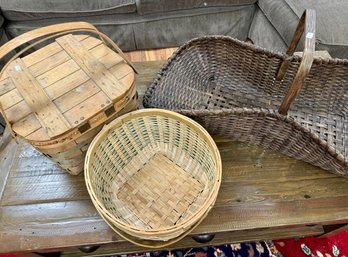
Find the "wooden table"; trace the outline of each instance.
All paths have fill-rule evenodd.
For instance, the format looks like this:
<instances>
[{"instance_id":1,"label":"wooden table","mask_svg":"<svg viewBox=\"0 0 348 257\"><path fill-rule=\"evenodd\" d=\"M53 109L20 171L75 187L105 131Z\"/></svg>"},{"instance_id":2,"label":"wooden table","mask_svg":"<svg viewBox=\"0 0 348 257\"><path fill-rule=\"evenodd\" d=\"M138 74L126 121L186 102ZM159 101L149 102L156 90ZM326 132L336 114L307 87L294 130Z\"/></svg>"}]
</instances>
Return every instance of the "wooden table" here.
<instances>
[{"instance_id":1,"label":"wooden table","mask_svg":"<svg viewBox=\"0 0 348 257\"><path fill-rule=\"evenodd\" d=\"M275 152L221 138L215 138L223 159L223 180L216 204L208 216L191 235L169 248L187 247L200 245L191 238L192 235L203 234L215 234L215 238L208 244L217 244L249 240L284 238L298 236L323 234L325 228L332 229L329 225L341 226L348 223L348 181L342 178L303 162L297 161ZM83 174L76 176L71 176L27 144L22 142L18 146L5 135L5 141L0 148L0 196L1 200L0 213L0 252L22 252L21 255L27 255L31 252L50 252L54 256L53 252L62 252L62 255L79 256L84 254L77 247L95 245L101 246L92 255L109 255L129 252L144 251L144 249L123 240L112 231L99 216L92 204L85 187ZM149 62L135 64L140 72L137 77L138 92L142 95L162 64L158 62Z\"/></svg>"}]
</instances>

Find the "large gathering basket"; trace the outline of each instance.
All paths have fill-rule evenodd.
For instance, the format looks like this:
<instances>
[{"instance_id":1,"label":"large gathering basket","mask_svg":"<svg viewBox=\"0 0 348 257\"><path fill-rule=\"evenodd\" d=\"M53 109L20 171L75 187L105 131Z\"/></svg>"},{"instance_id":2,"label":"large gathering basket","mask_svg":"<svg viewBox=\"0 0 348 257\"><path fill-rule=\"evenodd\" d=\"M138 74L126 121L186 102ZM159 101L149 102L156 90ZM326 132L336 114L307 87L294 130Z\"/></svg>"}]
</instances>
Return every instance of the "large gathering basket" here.
<instances>
[{"instance_id":1,"label":"large gathering basket","mask_svg":"<svg viewBox=\"0 0 348 257\"><path fill-rule=\"evenodd\" d=\"M88 191L97 210L105 221L122 237L136 244L154 248L171 244L181 239L191 231L204 219L215 203L221 182L222 171L220 155L215 143L208 133L196 122L182 115L168 110L152 109L143 109L123 115L104 127L91 143L86 156L85 169L85 178Z\"/></svg>"},{"instance_id":2,"label":"large gathering basket","mask_svg":"<svg viewBox=\"0 0 348 257\"><path fill-rule=\"evenodd\" d=\"M12 52L17 52L7 63L1 71L0 78L0 110L14 138L19 135L70 173L75 175L83 171L84 158L89 144L105 123L112 121L117 116L137 108L137 100L135 84L135 76L132 64L128 62L121 50L110 38L96 29L93 25L83 22L74 22L53 25L36 29L21 35L4 44L0 49L0 60Z\"/></svg>"},{"instance_id":3,"label":"large gathering basket","mask_svg":"<svg viewBox=\"0 0 348 257\"><path fill-rule=\"evenodd\" d=\"M237 140L261 145L344 176L348 176L347 160L348 150L348 64L348 60L313 58L315 43L315 12L307 9L301 18L293 39L286 54L277 53L227 37L215 36L195 39L181 46L166 63L145 94L143 106L176 110L197 120L212 134L232 137ZM302 34L305 41L303 58L293 55Z\"/></svg>"}]
</instances>

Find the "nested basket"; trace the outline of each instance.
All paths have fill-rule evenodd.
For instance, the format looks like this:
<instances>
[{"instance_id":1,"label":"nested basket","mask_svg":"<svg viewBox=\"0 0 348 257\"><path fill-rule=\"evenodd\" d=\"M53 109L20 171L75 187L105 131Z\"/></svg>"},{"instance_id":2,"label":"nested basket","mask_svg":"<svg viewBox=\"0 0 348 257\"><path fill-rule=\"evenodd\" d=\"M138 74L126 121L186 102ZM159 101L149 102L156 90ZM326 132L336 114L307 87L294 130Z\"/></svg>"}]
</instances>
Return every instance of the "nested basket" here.
<instances>
[{"instance_id":1,"label":"nested basket","mask_svg":"<svg viewBox=\"0 0 348 257\"><path fill-rule=\"evenodd\" d=\"M75 175L83 171L84 159L88 146L95 135L101 130L102 126L121 114L134 110L137 106L136 91L134 82L135 78L133 67L127 60L122 52L112 40L89 23L81 22L72 22L53 25L41 28L22 34L0 47L0 60L15 50L19 51L7 63L1 71L0 78L0 110L13 136L19 135L70 173Z\"/></svg>"},{"instance_id":2,"label":"nested basket","mask_svg":"<svg viewBox=\"0 0 348 257\"><path fill-rule=\"evenodd\" d=\"M162 241L172 242L188 232L202 220L215 203L221 181L221 159L217 148L211 137L199 124L184 116L170 111L155 109L147 109L133 112L122 116L103 128L90 145L87 153L85 165L85 176L87 188L95 207L104 219L113 227L116 232L122 231L121 236L128 238L133 237L139 240Z\"/></svg>"},{"instance_id":3,"label":"nested basket","mask_svg":"<svg viewBox=\"0 0 348 257\"><path fill-rule=\"evenodd\" d=\"M178 49L164 66L145 94L143 106L176 110L197 120L212 134L227 136L240 141L258 144L275 150L344 176L348 176L348 121L347 117L348 105L348 61L336 59L313 59L315 41L315 12L307 9L301 18L293 39L286 54L275 53L265 49L230 38L219 36L194 39ZM304 31L305 44L303 57L293 56L294 51Z\"/></svg>"},{"instance_id":4,"label":"nested basket","mask_svg":"<svg viewBox=\"0 0 348 257\"><path fill-rule=\"evenodd\" d=\"M108 218L102 215L101 216L104 220L109 226L111 228L122 238L130 242L143 247L156 249L157 248L161 248L166 247L175 243L179 241L191 233L205 218L208 214L208 212L206 212L198 221L189 228L182 234L176 237L169 239L165 241L161 240L152 240L135 237L129 234L115 226Z\"/></svg>"}]
</instances>

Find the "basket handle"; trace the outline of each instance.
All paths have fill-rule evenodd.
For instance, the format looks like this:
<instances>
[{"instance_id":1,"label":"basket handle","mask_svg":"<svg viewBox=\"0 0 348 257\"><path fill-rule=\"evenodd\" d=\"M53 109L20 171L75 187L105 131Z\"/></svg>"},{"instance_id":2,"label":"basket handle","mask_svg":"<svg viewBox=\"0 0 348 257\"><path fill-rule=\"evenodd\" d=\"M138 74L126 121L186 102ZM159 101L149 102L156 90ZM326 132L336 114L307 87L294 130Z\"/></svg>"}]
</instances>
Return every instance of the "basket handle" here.
<instances>
[{"instance_id":1,"label":"basket handle","mask_svg":"<svg viewBox=\"0 0 348 257\"><path fill-rule=\"evenodd\" d=\"M0 47L0 60L12 51L16 49L22 45L29 42L42 37L46 36L48 37L44 38L37 42L33 43L24 49L19 53L15 55L16 56L10 59L12 60L16 59L19 55L35 46L36 45L45 41L51 38L61 35L74 32L90 32L98 35L101 39L106 41L117 51L126 62L128 64L136 71L134 67L126 57L122 51L109 37L102 33L97 30L95 26L86 22L70 22L68 23L64 23L47 26L30 31L20 35L16 37ZM11 61L7 62L10 63Z\"/></svg>"},{"instance_id":2,"label":"basket handle","mask_svg":"<svg viewBox=\"0 0 348 257\"><path fill-rule=\"evenodd\" d=\"M132 64L126 57L122 51L109 37L104 34L100 32L92 25L88 23L84 22L72 22L68 23L64 23L52 25L36 29L25 33L11 40L2 46L0 48L0 59L4 58L8 54L19 47L34 40L37 40L14 55L6 64L2 69L0 73L0 77L2 77L3 73L11 62L17 58L23 53L27 51L35 46L52 38L62 35L75 32L88 32L93 33L99 36L104 42L107 41L118 53L124 60L127 64L131 66L136 73L137 73L136 69ZM15 133L12 128L12 126L0 103L0 111L12 136L15 140L17 142Z\"/></svg>"},{"instance_id":3,"label":"basket handle","mask_svg":"<svg viewBox=\"0 0 348 257\"><path fill-rule=\"evenodd\" d=\"M298 70L292 83L288 90L286 95L283 100L279 108L278 112L283 115L287 115L288 110L302 87L306 78L310 71L313 61L313 56L315 49L315 26L316 14L314 10L310 9L306 9L303 14L296 29L294 36L291 42L287 51L287 55L293 55L294 52L300 40L304 31L305 34L305 45L301 63L300 64ZM290 66L291 58L286 58L282 63L279 69L276 79L278 80L282 80L289 66Z\"/></svg>"}]
</instances>

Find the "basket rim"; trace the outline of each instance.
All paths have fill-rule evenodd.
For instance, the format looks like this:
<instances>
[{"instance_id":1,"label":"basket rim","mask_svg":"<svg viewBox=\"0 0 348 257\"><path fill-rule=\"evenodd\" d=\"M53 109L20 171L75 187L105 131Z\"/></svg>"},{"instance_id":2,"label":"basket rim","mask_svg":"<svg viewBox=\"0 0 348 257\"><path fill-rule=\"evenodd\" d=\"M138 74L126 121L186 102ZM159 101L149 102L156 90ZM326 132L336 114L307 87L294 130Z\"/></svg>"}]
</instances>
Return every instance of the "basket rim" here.
<instances>
[{"instance_id":1,"label":"basket rim","mask_svg":"<svg viewBox=\"0 0 348 257\"><path fill-rule=\"evenodd\" d=\"M148 109L143 109L128 113L119 117L104 127L93 140L90 145L86 154L85 165L84 169L86 186L89 194L97 210L106 217L119 228L126 231L128 230L140 235L163 235L172 233L181 229L185 229L200 220L204 213L211 209L216 200L221 183L222 173L222 163L220 154L215 142L207 131L199 124L195 121L181 114L171 111L162 109L150 108ZM199 135L205 139L212 151L213 157L216 163L216 175L214 183L205 201L190 217L190 218L173 226L150 230L141 228L127 224L114 217L103 205L100 200L95 197L95 193L93 187L91 186L89 172L90 168L89 167L91 163L89 157L100 141L104 139L110 130L121 126L126 122L135 118L148 116L153 115L166 116L182 122L195 130Z\"/></svg>"},{"instance_id":2,"label":"basket rim","mask_svg":"<svg viewBox=\"0 0 348 257\"><path fill-rule=\"evenodd\" d=\"M193 231L207 216L210 210L207 210L198 221L182 234L177 237L175 237L166 241L159 241L147 239L142 240L142 239L137 240L134 236L130 235L118 228L104 216L100 213L99 213L104 221L105 221L114 232L122 238L130 242L140 246L149 248L154 249L171 245L179 241L185 237ZM150 241L156 242L156 244L151 246Z\"/></svg>"},{"instance_id":3,"label":"basket rim","mask_svg":"<svg viewBox=\"0 0 348 257\"><path fill-rule=\"evenodd\" d=\"M291 125L295 129L307 135L314 142L320 147L322 148L333 158L341 165L348 168L348 161L345 157L342 152L338 151L337 149L307 128L298 123L291 115L292 111L289 112L290 114L286 116L278 113L277 110L266 108L252 107L237 107L232 109L222 108L223 109L205 110L201 109L201 110L176 109L173 111L192 117L206 117L211 116L218 115L222 117L230 115L248 116L249 115L265 116L273 118ZM341 176L348 177L348 174L345 174L339 171L335 171Z\"/></svg>"}]
</instances>

